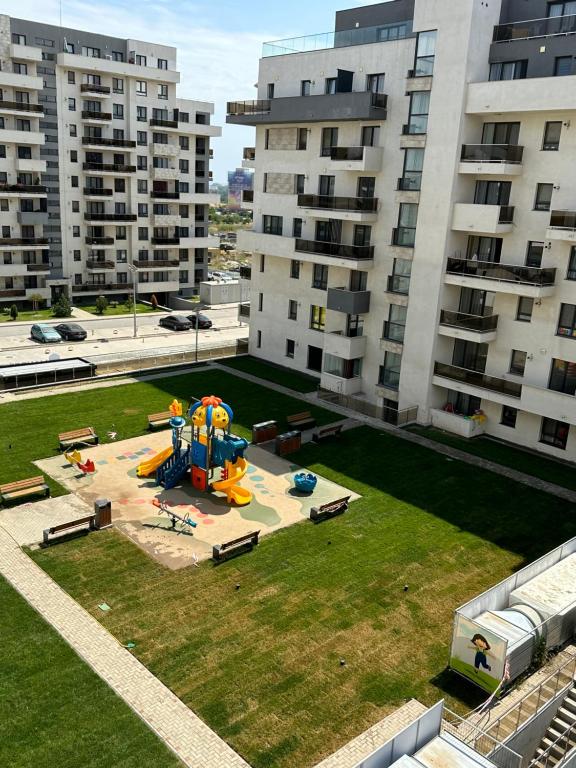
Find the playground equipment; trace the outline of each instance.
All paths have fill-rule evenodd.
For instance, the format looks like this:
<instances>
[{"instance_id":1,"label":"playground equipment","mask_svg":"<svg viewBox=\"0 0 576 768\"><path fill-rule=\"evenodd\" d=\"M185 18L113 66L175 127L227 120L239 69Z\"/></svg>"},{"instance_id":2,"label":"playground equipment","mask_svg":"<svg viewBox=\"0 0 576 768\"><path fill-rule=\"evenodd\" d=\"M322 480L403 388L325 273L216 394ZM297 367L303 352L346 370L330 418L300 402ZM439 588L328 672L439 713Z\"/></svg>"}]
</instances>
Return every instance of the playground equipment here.
<instances>
[{"instance_id":1,"label":"playground equipment","mask_svg":"<svg viewBox=\"0 0 576 768\"><path fill-rule=\"evenodd\" d=\"M182 415L182 406L175 399L171 405L172 445L149 460L140 464L137 469L138 476L143 477L155 473L156 482L167 489L174 488L189 471L193 487L202 491L212 490L225 492L228 503L244 505L252 501L252 493L237 484L247 472L248 465L243 455L248 445L247 441L229 433L233 415L232 409L218 397L210 395L192 404L188 413L193 428L188 447L183 447L182 432L187 420ZM221 468L219 479L212 482L215 468Z\"/></svg>"},{"instance_id":2,"label":"playground equipment","mask_svg":"<svg viewBox=\"0 0 576 768\"><path fill-rule=\"evenodd\" d=\"M312 493L317 485L318 478L312 473L301 472L294 475L294 484L296 489L302 492L307 493Z\"/></svg>"},{"instance_id":3,"label":"playground equipment","mask_svg":"<svg viewBox=\"0 0 576 768\"><path fill-rule=\"evenodd\" d=\"M193 528L197 528L197 523L191 519L189 515L181 516L169 509L167 505L158 499L154 499L152 503L159 509L160 513L166 514L169 518L171 522L171 526L172 530L176 530L177 523L179 523L181 528L177 533L183 533L187 526Z\"/></svg>"},{"instance_id":4,"label":"playground equipment","mask_svg":"<svg viewBox=\"0 0 576 768\"><path fill-rule=\"evenodd\" d=\"M88 459L83 463L81 453L77 450L65 453L64 455L67 461L72 465L77 467L84 475L95 473L95 463L90 459Z\"/></svg>"}]
</instances>

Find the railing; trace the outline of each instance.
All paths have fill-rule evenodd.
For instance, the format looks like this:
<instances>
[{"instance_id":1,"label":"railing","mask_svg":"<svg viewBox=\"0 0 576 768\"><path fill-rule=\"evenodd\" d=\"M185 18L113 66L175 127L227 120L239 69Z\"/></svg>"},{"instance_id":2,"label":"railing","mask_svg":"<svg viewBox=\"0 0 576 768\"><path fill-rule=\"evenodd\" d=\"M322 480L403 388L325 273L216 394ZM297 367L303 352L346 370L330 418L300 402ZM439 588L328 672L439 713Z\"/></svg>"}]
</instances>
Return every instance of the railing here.
<instances>
[{"instance_id":1,"label":"railing","mask_svg":"<svg viewBox=\"0 0 576 768\"><path fill-rule=\"evenodd\" d=\"M107 260L87 260L86 265L88 269L111 269L115 268L115 262Z\"/></svg>"},{"instance_id":2,"label":"railing","mask_svg":"<svg viewBox=\"0 0 576 768\"><path fill-rule=\"evenodd\" d=\"M97 237L91 236L87 236L85 239L86 244L91 245L113 245L115 241L114 237L106 236Z\"/></svg>"},{"instance_id":3,"label":"railing","mask_svg":"<svg viewBox=\"0 0 576 768\"><path fill-rule=\"evenodd\" d=\"M482 279L488 279L506 282L514 282L528 285L551 286L555 284L556 268L541 268L511 265L492 262L453 258L449 258L447 264L447 274L466 275Z\"/></svg>"},{"instance_id":4,"label":"railing","mask_svg":"<svg viewBox=\"0 0 576 768\"><path fill-rule=\"evenodd\" d=\"M352 395L345 395L328 390L318 386L317 393L319 399L325 402L330 403L385 422L400 427L417 422L418 407L416 406L402 410L379 406L361 399L357 398Z\"/></svg>"},{"instance_id":5,"label":"railing","mask_svg":"<svg viewBox=\"0 0 576 768\"><path fill-rule=\"evenodd\" d=\"M330 157L332 161L363 161L365 147L360 146L358 147L332 147L330 151Z\"/></svg>"},{"instance_id":6,"label":"railing","mask_svg":"<svg viewBox=\"0 0 576 768\"><path fill-rule=\"evenodd\" d=\"M178 128L179 124L177 120L158 119L152 118L149 123L151 127L177 128Z\"/></svg>"},{"instance_id":7,"label":"railing","mask_svg":"<svg viewBox=\"0 0 576 768\"><path fill-rule=\"evenodd\" d=\"M99 291L109 291L122 290L127 292L132 290L132 283L107 283L103 284L95 283L89 283L81 285L72 285L72 293L96 293Z\"/></svg>"},{"instance_id":8,"label":"railing","mask_svg":"<svg viewBox=\"0 0 576 768\"><path fill-rule=\"evenodd\" d=\"M515 145L495 144L466 144L462 145L461 156L461 161L466 162L495 163L504 163L519 164L522 162L524 146Z\"/></svg>"},{"instance_id":9,"label":"railing","mask_svg":"<svg viewBox=\"0 0 576 768\"><path fill-rule=\"evenodd\" d=\"M465 744L469 744L481 754L488 757L493 764L499 768L521 768L523 761L522 756L511 749L480 728L466 721L444 706L444 719L442 723L441 730L455 737ZM463 737L463 730L467 730L468 734Z\"/></svg>"},{"instance_id":10,"label":"railing","mask_svg":"<svg viewBox=\"0 0 576 768\"><path fill-rule=\"evenodd\" d=\"M254 147L245 147L243 150L243 159L249 161L255 161L256 157L256 151Z\"/></svg>"},{"instance_id":11,"label":"railing","mask_svg":"<svg viewBox=\"0 0 576 768\"><path fill-rule=\"evenodd\" d=\"M131 165L110 163L83 162L83 170L91 171L118 172L126 172L133 173L137 170L135 165Z\"/></svg>"},{"instance_id":12,"label":"railing","mask_svg":"<svg viewBox=\"0 0 576 768\"><path fill-rule=\"evenodd\" d=\"M50 263L28 263L26 266L28 272L37 272L50 271Z\"/></svg>"},{"instance_id":13,"label":"railing","mask_svg":"<svg viewBox=\"0 0 576 768\"><path fill-rule=\"evenodd\" d=\"M494 391L506 395L517 398L521 397L522 389L522 385L517 383L496 377L490 376L478 371L464 368L450 364L435 362L434 369L434 374L441 377L461 382L484 389Z\"/></svg>"},{"instance_id":14,"label":"railing","mask_svg":"<svg viewBox=\"0 0 576 768\"><path fill-rule=\"evenodd\" d=\"M295 250L300 252L317 254L355 260L372 260L374 257L374 246L363 246L347 245L339 243L333 243L320 241L308 240L297 238L295 245Z\"/></svg>"},{"instance_id":15,"label":"railing","mask_svg":"<svg viewBox=\"0 0 576 768\"><path fill-rule=\"evenodd\" d=\"M88 136L84 136L82 139L82 144L85 145L108 146L112 147L129 148L136 148L136 141L131 140L107 138L97 138Z\"/></svg>"},{"instance_id":16,"label":"railing","mask_svg":"<svg viewBox=\"0 0 576 768\"><path fill-rule=\"evenodd\" d=\"M547 749L532 760L529 767L534 766L538 768L555 768L560 765L564 765L563 761L567 754L575 749L576 722L565 728Z\"/></svg>"},{"instance_id":17,"label":"railing","mask_svg":"<svg viewBox=\"0 0 576 768\"><path fill-rule=\"evenodd\" d=\"M98 84L84 83L80 86L81 93L96 93L106 95L110 94L111 90L110 87Z\"/></svg>"},{"instance_id":18,"label":"railing","mask_svg":"<svg viewBox=\"0 0 576 768\"><path fill-rule=\"evenodd\" d=\"M0 109L29 112L32 113L43 113L44 107L41 105L15 101L0 99Z\"/></svg>"},{"instance_id":19,"label":"railing","mask_svg":"<svg viewBox=\"0 0 576 768\"><path fill-rule=\"evenodd\" d=\"M405 332L405 325L396 323L389 321L384 321L383 340L391 341L399 344L403 344Z\"/></svg>"},{"instance_id":20,"label":"railing","mask_svg":"<svg viewBox=\"0 0 576 768\"><path fill-rule=\"evenodd\" d=\"M107 221L130 222L134 222L137 220L137 216L134 214L116 214L94 213L85 213L83 218L87 221Z\"/></svg>"},{"instance_id":21,"label":"railing","mask_svg":"<svg viewBox=\"0 0 576 768\"><path fill-rule=\"evenodd\" d=\"M404 295L409 295L410 280L410 276L404 275L389 275L387 279L387 288L388 292Z\"/></svg>"},{"instance_id":22,"label":"railing","mask_svg":"<svg viewBox=\"0 0 576 768\"><path fill-rule=\"evenodd\" d=\"M47 191L47 187L43 185L34 185L20 184L0 184L0 194L13 192L17 193L36 194L45 194Z\"/></svg>"},{"instance_id":23,"label":"railing","mask_svg":"<svg viewBox=\"0 0 576 768\"><path fill-rule=\"evenodd\" d=\"M152 260L134 260L134 266L143 269L166 268L174 268L180 266L180 261L177 259L154 259Z\"/></svg>"},{"instance_id":24,"label":"railing","mask_svg":"<svg viewBox=\"0 0 576 768\"><path fill-rule=\"evenodd\" d=\"M0 238L0 245L21 245L25 246L44 245L50 244L48 238L32 237L34 238Z\"/></svg>"},{"instance_id":25,"label":"railing","mask_svg":"<svg viewBox=\"0 0 576 768\"><path fill-rule=\"evenodd\" d=\"M152 198L163 199L173 199L175 200L180 198L180 191L172 192L152 190L150 194Z\"/></svg>"},{"instance_id":26,"label":"railing","mask_svg":"<svg viewBox=\"0 0 576 768\"><path fill-rule=\"evenodd\" d=\"M151 239L151 243L154 245L178 245L180 242L180 236L168 236L164 237L160 236L153 236Z\"/></svg>"},{"instance_id":27,"label":"railing","mask_svg":"<svg viewBox=\"0 0 576 768\"><path fill-rule=\"evenodd\" d=\"M85 187L83 190L83 194L86 196L111 197L113 194L113 189L101 188Z\"/></svg>"},{"instance_id":28,"label":"railing","mask_svg":"<svg viewBox=\"0 0 576 768\"><path fill-rule=\"evenodd\" d=\"M0 289L0 298L24 297L26 296L26 289Z\"/></svg>"},{"instance_id":29,"label":"railing","mask_svg":"<svg viewBox=\"0 0 576 768\"><path fill-rule=\"evenodd\" d=\"M549 227L551 228L562 229L572 231L576 231L576 212L572 211L554 210L551 213Z\"/></svg>"},{"instance_id":30,"label":"railing","mask_svg":"<svg viewBox=\"0 0 576 768\"><path fill-rule=\"evenodd\" d=\"M267 57L320 50L392 41L412 36L412 19L385 25L347 29L267 42L263 45L263 57Z\"/></svg>"},{"instance_id":31,"label":"railing","mask_svg":"<svg viewBox=\"0 0 576 768\"><path fill-rule=\"evenodd\" d=\"M243 115L268 114L271 110L271 100L257 100L239 101L227 102L227 114L240 116Z\"/></svg>"},{"instance_id":32,"label":"railing","mask_svg":"<svg viewBox=\"0 0 576 768\"><path fill-rule=\"evenodd\" d=\"M493 42L507 42L512 40L516 40L551 36L556 35L563 35L576 32L576 15L559 16L543 18L498 25L494 29Z\"/></svg>"},{"instance_id":33,"label":"railing","mask_svg":"<svg viewBox=\"0 0 576 768\"><path fill-rule=\"evenodd\" d=\"M378 198L366 197L339 197L323 195L299 194L297 202L299 207L328 210L339 210L355 212L376 212L378 208Z\"/></svg>"},{"instance_id":34,"label":"railing","mask_svg":"<svg viewBox=\"0 0 576 768\"><path fill-rule=\"evenodd\" d=\"M484 333L496 330L498 323L498 315L493 315L481 316L446 310L441 310L440 324L469 330L481 333Z\"/></svg>"},{"instance_id":35,"label":"railing","mask_svg":"<svg viewBox=\"0 0 576 768\"><path fill-rule=\"evenodd\" d=\"M82 110L81 117L82 115L82 119L90 119L106 121L112 121L112 114L110 113L93 110Z\"/></svg>"}]
</instances>

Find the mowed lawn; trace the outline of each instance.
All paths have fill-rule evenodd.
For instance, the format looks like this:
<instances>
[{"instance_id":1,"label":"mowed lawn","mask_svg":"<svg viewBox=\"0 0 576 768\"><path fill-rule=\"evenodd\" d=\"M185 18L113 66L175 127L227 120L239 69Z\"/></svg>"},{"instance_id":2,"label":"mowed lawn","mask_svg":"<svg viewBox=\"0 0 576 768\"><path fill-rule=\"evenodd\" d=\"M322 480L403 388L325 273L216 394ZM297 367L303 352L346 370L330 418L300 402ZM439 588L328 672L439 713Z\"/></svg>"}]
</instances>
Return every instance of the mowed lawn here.
<instances>
[{"instance_id":1,"label":"mowed lawn","mask_svg":"<svg viewBox=\"0 0 576 768\"><path fill-rule=\"evenodd\" d=\"M251 424L277 418L282 428L288 429L285 416L305 410L312 410L320 425L342 418L324 409L311 407L299 401L254 384L222 371L205 369L183 375L178 375L142 382L38 398L0 405L0 484L39 474L38 470L30 462L58 454L58 433L88 426L94 427L102 442L109 442L108 431L116 432L118 441L144 434L147 429L147 415L167 410L172 400L176 397L187 405L192 397L214 394L220 396L233 408L235 416L233 427L235 434L251 439ZM50 480L53 495L60 494L65 490Z\"/></svg>"},{"instance_id":2,"label":"mowed lawn","mask_svg":"<svg viewBox=\"0 0 576 768\"><path fill-rule=\"evenodd\" d=\"M256 768L308 768L413 696L429 705L442 697L461 711L481 703L483 695L469 684L446 672L454 608L576 533L576 508L555 498L366 427L345 432L338 442L307 446L293 459L363 495L344 516L316 525L305 521L263 539L255 551L216 567L210 562L174 572L164 569L116 531L102 532L33 553L33 558L122 641L135 640L137 656ZM113 609L103 616L95 606L105 600Z\"/></svg>"},{"instance_id":3,"label":"mowed lawn","mask_svg":"<svg viewBox=\"0 0 576 768\"><path fill-rule=\"evenodd\" d=\"M0 765L11 768L79 768L101 768L108 766L118 768L177 768L182 764L111 689L87 666L40 616L0 576L0 604L1 608L0 637Z\"/></svg>"},{"instance_id":4,"label":"mowed lawn","mask_svg":"<svg viewBox=\"0 0 576 768\"><path fill-rule=\"evenodd\" d=\"M225 358L219 362L227 367L253 375L270 382L284 386L298 392L305 393L316 391L319 384L319 379L290 369L270 364L262 360L248 356L241 356L232 358Z\"/></svg>"}]
</instances>

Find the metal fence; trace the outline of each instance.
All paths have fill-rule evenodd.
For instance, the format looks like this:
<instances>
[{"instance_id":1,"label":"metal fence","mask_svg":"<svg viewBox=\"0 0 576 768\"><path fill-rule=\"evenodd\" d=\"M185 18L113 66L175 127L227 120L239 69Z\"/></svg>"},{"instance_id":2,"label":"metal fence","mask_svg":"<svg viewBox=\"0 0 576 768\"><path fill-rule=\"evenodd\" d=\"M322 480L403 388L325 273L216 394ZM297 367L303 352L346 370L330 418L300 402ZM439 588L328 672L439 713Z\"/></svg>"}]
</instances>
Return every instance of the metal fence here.
<instances>
[{"instance_id":1,"label":"metal fence","mask_svg":"<svg viewBox=\"0 0 576 768\"><path fill-rule=\"evenodd\" d=\"M418 413L418 407L416 406L402 410L398 410L390 407L374 404L350 395L345 395L318 387L317 393L320 400L340 406L372 418L378 419L397 427L406 426L416 422Z\"/></svg>"},{"instance_id":2,"label":"metal fence","mask_svg":"<svg viewBox=\"0 0 576 768\"><path fill-rule=\"evenodd\" d=\"M445 707L444 712L444 717L449 717L449 721L444 720L442 730L454 736L464 743L469 745L479 753L489 758L497 768L521 768L523 757L507 747L492 736Z\"/></svg>"}]
</instances>

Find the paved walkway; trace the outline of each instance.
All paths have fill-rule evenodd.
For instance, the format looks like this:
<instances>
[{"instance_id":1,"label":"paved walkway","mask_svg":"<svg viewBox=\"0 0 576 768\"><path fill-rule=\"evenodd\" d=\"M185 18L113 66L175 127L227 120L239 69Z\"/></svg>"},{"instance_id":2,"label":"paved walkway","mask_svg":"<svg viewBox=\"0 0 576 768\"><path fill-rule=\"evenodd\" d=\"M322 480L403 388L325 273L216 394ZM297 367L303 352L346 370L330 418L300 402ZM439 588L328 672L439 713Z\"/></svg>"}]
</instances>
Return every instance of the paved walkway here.
<instances>
[{"instance_id":1,"label":"paved walkway","mask_svg":"<svg viewBox=\"0 0 576 768\"><path fill-rule=\"evenodd\" d=\"M223 741L127 650L120 645L104 627L84 610L23 552L18 545L4 529L0 527L0 572L7 580L29 603L69 644L76 652L131 708L167 745L185 765L191 768L249 768L248 764Z\"/></svg>"}]
</instances>

